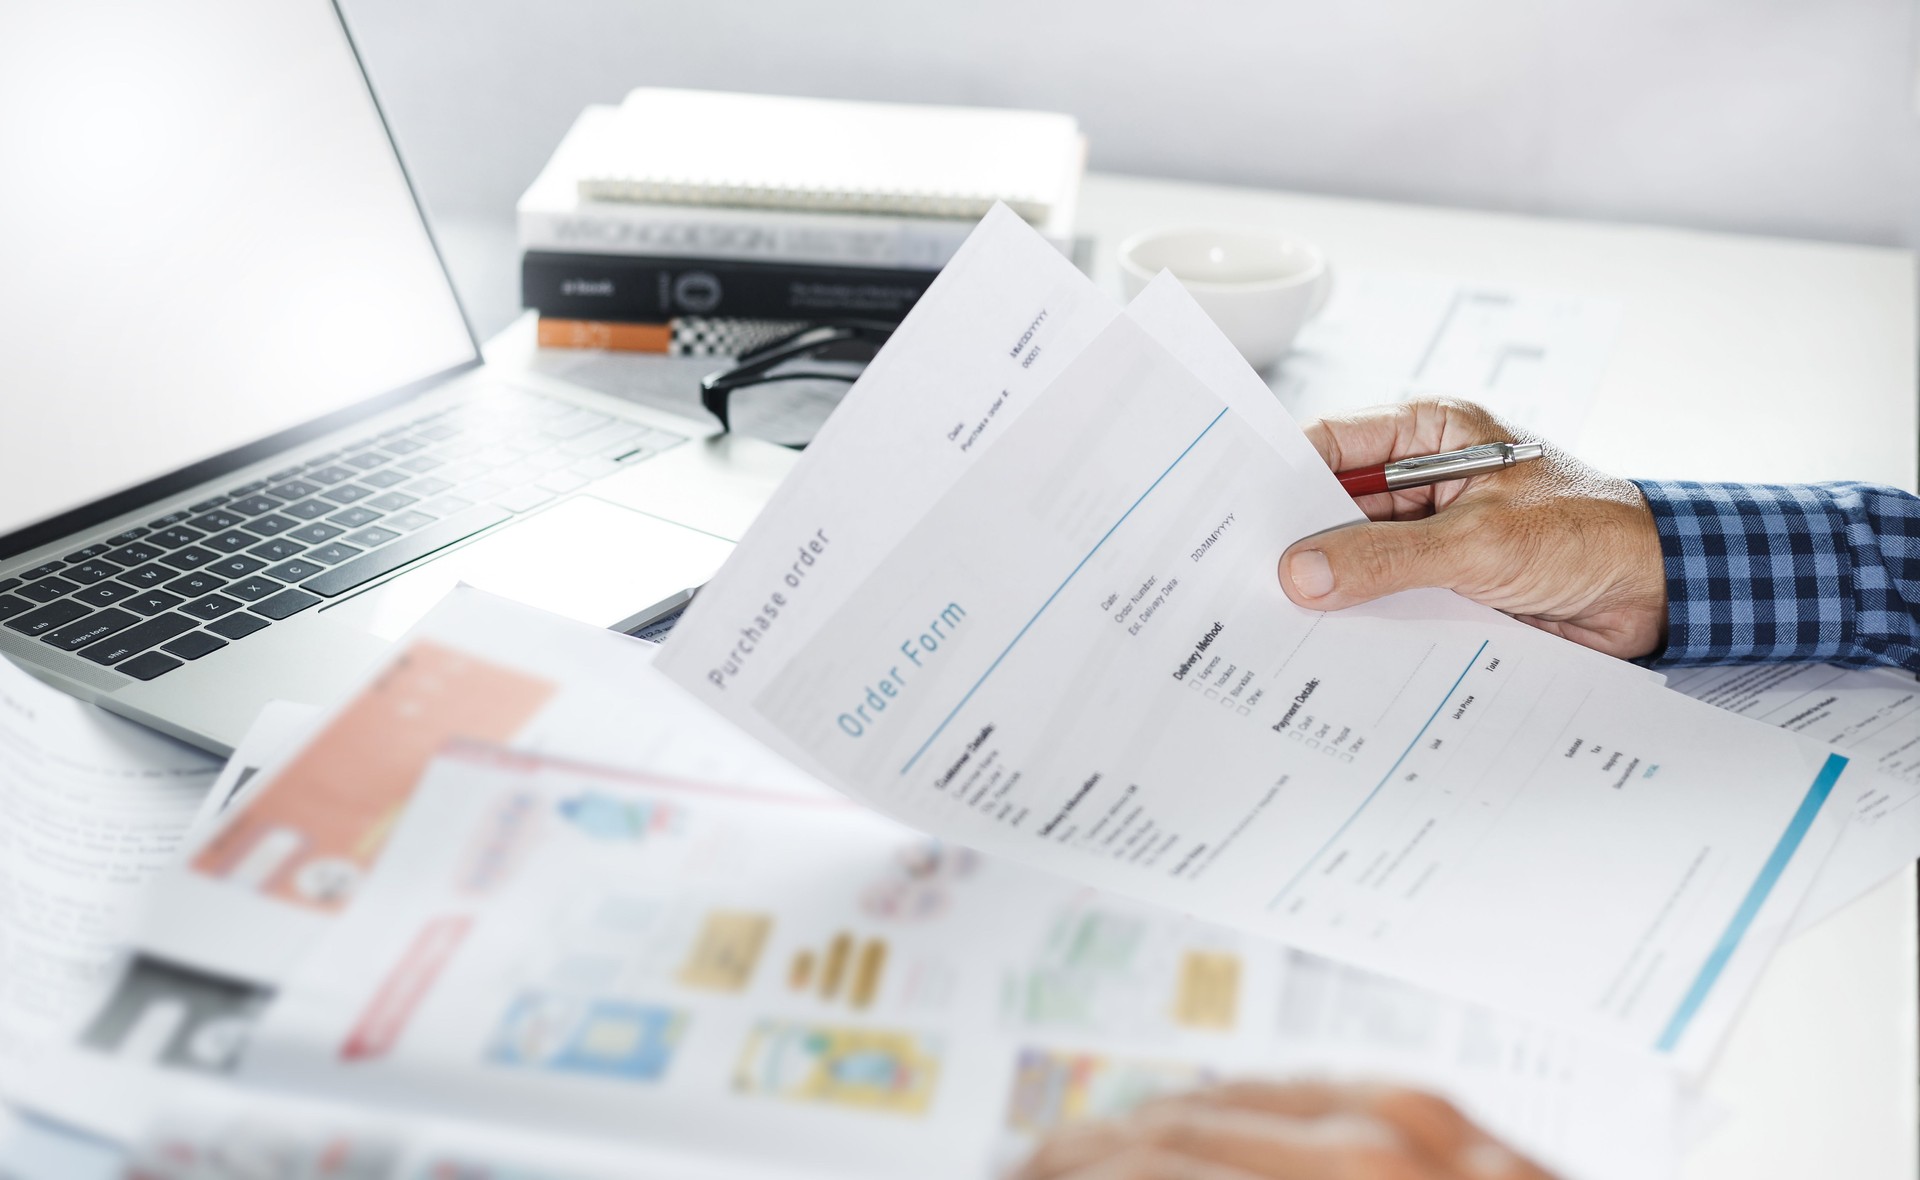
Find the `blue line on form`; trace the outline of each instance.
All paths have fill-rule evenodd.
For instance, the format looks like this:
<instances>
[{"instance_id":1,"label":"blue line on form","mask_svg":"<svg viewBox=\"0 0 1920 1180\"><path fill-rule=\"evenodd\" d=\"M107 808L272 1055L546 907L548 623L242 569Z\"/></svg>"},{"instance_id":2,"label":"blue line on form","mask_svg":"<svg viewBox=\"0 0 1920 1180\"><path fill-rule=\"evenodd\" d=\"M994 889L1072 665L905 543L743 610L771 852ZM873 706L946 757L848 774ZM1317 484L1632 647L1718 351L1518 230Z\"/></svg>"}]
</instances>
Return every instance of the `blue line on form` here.
<instances>
[{"instance_id":1,"label":"blue line on form","mask_svg":"<svg viewBox=\"0 0 1920 1180\"><path fill-rule=\"evenodd\" d=\"M1801 843L1849 760L1837 754L1829 754L1804 798L1763 867L1656 1044L1657 1051L1672 1052L1703 1003Z\"/></svg>"},{"instance_id":2,"label":"blue line on form","mask_svg":"<svg viewBox=\"0 0 1920 1180\"><path fill-rule=\"evenodd\" d=\"M1302 866L1266 906L1270 911L1293 890L1304 876L1345 832L1379 793L1418 743L1453 693L1471 670L1490 641L1483 640L1479 647L1407 746L1382 778L1353 812L1328 839Z\"/></svg>"},{"instance_id":3,"label":"blue line on form","mask_svg":"<svg viewBox=\"0 0 1920 1180\"><path fill-rule=\"evenodd\" d=\"M900 774L904 776L939 736L985 681L998 667L1014 647L1092 557L1139 506L1228 412L1224 407L1114 523L1102 536L1019 631L1000 654L923 743L903 767Z\"/></svg>"}]
</instances>

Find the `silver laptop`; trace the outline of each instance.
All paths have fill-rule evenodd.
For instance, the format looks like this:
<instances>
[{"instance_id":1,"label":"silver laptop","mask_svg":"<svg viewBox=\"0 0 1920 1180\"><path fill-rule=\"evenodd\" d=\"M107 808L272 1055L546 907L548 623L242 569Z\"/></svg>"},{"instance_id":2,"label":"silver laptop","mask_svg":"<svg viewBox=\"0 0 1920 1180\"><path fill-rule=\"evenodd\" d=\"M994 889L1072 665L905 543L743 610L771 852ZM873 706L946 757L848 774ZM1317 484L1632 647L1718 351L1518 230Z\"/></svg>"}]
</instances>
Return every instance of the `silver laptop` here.
<instances>
[{"instance_id":1,"label":"silver laptop","mask_svg":"<svg viewBox=\"0 0 1920 1180\"><path fill-rule=\"evenodd\" d=\"M0 11L0 584L0 652L68 691L212 750L230 750L267 699L326 702L364 673L396 636L462 580L599 625L613 625L710 576L791 460L792 453L531 374L491 372L484 363L344 26L329 0L186 0L141 6L65 0Z\"/></svg>"}]
</instances>

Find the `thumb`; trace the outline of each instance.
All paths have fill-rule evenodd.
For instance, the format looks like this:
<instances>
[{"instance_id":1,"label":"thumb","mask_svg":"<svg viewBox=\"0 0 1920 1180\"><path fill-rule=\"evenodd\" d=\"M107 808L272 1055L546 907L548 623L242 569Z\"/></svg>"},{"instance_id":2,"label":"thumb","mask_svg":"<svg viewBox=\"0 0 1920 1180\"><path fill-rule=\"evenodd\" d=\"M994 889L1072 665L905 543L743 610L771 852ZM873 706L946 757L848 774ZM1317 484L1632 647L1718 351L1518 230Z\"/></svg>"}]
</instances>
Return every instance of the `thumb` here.
<instances>
[{"instance_id":1,"label":"thumb","mask_svg":"<svg viewBox=\"0 0 1920 1180\"><path fill-rule=\"evenodd\" d=\"M1444 515L1412 521L1357 524L1310 536L1295 543L1280 557L1279 574L1284 593L1296 604L1313 610L1334 610L1358 604L1404 590L1423 587L1455 587L1464 573L1459 531Z\"/></svg>"}]
</instances>

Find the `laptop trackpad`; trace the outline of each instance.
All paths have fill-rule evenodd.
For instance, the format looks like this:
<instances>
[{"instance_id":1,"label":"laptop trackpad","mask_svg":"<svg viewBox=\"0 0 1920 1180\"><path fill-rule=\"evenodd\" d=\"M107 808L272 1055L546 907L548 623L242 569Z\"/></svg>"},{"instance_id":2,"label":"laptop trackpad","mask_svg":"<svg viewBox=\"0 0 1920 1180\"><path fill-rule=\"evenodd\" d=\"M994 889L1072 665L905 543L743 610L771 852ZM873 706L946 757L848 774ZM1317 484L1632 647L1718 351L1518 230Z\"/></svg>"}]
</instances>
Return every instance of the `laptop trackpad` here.
<instances>
[{"instance_id":1,"label":"laptop trackpad","mask_svg":"<svg viewBox=\"0 0 1920 1180\"><path fill-rule=\"evenodd\" d=\"M328 616L366 628L382 638L394 640L462 581L498 595L599 626L609 626L679 591L702 584L716 572L733 547L731 542L584 494L516 523L496 534L448 554L381 587L328 610Z\"/></svg>"}]
</instances>

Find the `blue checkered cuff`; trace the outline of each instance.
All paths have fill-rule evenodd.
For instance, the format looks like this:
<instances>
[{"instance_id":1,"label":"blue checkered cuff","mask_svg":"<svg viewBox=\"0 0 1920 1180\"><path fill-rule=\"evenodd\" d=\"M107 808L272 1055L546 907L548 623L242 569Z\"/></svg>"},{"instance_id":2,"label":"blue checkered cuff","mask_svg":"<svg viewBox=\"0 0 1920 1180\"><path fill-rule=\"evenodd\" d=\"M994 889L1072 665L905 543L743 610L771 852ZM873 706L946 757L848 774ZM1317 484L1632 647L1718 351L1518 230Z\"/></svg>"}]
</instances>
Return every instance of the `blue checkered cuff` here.
<instances>
[{"instance_id":1,"label":"blue checkered cuff","mask_svg":"<svg viewBox=\"0 0 1920 1180\"><path fill-rule=\"evenodd\" d=\"M1665 648L1649 661L1656 665L1723 664L1822 661L1854 666L1895 665L1920 673L1920 499L1896 490L1857 483L1802 485L1717 484L1673 481L1636 481L1652 509L1663 553L1668 596L1668 634Z\"/></svg>"}]
</instances>

